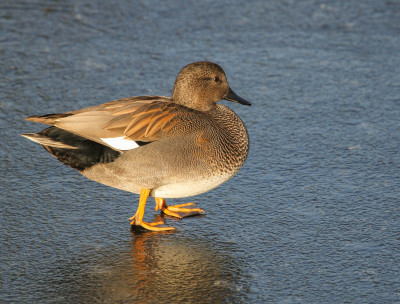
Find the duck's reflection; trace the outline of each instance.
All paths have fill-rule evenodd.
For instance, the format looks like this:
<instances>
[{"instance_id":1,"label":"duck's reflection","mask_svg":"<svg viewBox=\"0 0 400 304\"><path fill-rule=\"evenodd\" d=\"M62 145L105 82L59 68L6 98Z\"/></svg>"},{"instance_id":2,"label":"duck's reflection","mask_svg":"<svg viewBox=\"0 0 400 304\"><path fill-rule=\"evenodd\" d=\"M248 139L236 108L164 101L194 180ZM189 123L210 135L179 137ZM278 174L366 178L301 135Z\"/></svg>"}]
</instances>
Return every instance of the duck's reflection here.
<instances>
[{"instance_id":1,"label":"duck's reflection","mask_svg":"<svg viewBox=\"0 0 400 304\"><path fill-rule=\"evenodd\" d=\"M90 274L91 280L98 281L86 295L92 298L86 300L93 301L127 303L205 303L246 302L245 299L248 287L241 277L240 267L229 254L223 250L215 251L210 243L183 238L177 233L142 232L132 231L132 246L130 252L118 252L107 258L108 262L102 262L103 266L97 265Z\"/></svg>"}]
</instances>

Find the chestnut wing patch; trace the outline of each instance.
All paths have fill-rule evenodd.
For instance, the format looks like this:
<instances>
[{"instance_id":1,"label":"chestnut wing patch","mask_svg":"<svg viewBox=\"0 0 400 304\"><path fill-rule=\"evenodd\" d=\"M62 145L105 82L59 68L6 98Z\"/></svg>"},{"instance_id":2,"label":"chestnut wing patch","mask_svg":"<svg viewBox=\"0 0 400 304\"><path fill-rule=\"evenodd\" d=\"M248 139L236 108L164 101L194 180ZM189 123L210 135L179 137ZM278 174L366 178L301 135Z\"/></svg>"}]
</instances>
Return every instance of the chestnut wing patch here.
<instances>
[{"instance_id":1,"label":"chestnut wing patch","mask_svg":"<svg viewBox=\"0 0 400 304\"><path fill-rule=\"evenodd\" d=\"M111 112L111 115L115 117L102 127L107 130L111 130L116 131L133 140L143 141L145 142L158 140L159 139L170 131L181 119L184 114L189 114L191 110L176 104L159 101L155 101L151 102L137 102L133 105L128 105Z\"/></svg>"}]
</instances>

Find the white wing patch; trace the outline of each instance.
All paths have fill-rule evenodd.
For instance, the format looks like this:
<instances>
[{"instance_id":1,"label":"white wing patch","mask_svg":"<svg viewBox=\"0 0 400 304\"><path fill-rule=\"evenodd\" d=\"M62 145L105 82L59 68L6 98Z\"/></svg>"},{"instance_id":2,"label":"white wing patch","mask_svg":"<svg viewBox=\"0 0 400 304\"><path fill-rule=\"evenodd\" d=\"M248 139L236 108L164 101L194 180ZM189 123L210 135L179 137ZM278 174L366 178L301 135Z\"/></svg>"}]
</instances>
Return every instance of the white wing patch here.
<instances>
[{"instance_id":1,"label":"white wing patch","mask_svg":"<svg viewBox=\"0 0 400 304\"><path fill-rule=\"evenodd\" d=\"M121 150L129 150L134 149L139 147L139 146L135 141L128 139L123 136L122 137L108 138L100 138L101 140L110 146L116 149Z\"/></svg>"}]
</instances>

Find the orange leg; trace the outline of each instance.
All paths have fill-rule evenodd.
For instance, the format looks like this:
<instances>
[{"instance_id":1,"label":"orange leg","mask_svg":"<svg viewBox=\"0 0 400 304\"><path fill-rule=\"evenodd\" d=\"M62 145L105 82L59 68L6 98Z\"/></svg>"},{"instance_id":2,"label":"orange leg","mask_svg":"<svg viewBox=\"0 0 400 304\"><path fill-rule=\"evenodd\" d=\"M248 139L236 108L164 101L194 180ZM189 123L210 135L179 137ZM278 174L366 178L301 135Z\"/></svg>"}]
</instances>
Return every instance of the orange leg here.
<instances>
[{"instance_id":1,"label":"orange leg","mask_svg":"<svg viewBox=\"0 0 400 304\"><path fill-rule=\"evenodd\" d=\"M193 203L189 203L177 205L167 206L165 199L161 198L155 197L156 204L155 211L156 211L160 209L165 214L179 218L181 218L189 216L201 214L205 214L205 211L199 208L185 208L183 207L193 206L197 206Z\"/></svg>"},{"instance_id":2,"label":"orange leg","mask_svg":"<svg viewBox=\"0 0 400 304\"><path fill-rule=\"evenodd\" d=\"M172 227L154 227L156 226L164 224L164 222L162 221L155 222L149 223L143 221L143 220L145 209L146 202L151 190L146 188L142 188L141 191L139 201L139 205L137 210L134 216L130 218L131 222L130 224L140 226L148 230L155 231L162 231L173 230L176 228Z\"/></svg>"}]
</instances>

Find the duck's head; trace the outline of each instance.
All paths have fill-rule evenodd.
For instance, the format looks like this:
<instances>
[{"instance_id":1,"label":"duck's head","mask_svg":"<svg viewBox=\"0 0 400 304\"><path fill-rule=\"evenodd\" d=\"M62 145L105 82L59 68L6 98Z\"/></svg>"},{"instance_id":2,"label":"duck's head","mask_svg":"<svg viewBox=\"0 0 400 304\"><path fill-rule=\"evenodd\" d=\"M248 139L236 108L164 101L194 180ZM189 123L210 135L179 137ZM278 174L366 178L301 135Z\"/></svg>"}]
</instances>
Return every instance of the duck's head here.
<instances>
[{"instance_id":1,"label":"duck's head","mask_svg":"<svg viewBox=\"0 0 400 304\"><path fill-rule=\"evenodd\" d=\"M208 111L219 101L223 99L236 102L245 105L251 105L251 103L240 97L231 90L228 84L225 73L221 67L214 63L206 61L202 61L189 64L182 69L177 77L174 86L172 100L176 103L183 105L187 107L202 111Z\"/></svg>"}]
</instances>

